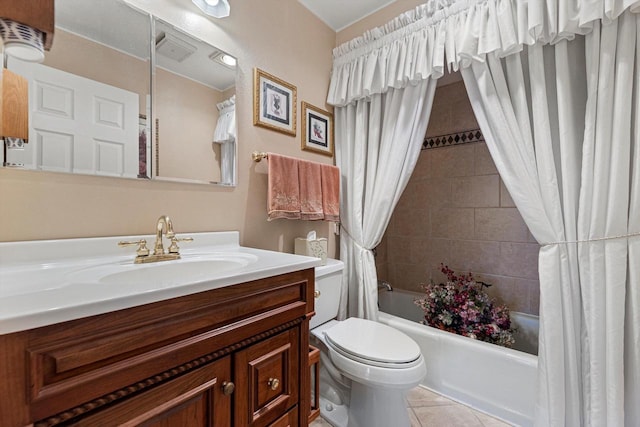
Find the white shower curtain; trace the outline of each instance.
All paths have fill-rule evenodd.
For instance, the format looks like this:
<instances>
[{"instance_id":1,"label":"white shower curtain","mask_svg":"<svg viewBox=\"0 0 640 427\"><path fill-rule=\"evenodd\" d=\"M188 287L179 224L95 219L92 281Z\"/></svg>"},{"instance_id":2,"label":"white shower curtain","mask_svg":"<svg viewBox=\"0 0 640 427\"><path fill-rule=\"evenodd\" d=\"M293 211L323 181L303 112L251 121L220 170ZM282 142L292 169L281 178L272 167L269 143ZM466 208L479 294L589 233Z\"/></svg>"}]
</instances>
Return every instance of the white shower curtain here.
<instances>
[{"instance_id":1,"label":"white shower curtain","mask_svg":"<svg viewBox=\"0 0 640 427\"><path fill-rule=\"evenodd\" d=\"M638 179L640 172L639 149L640 110L633 107L640 94L637 71L634 85L634 66L639 59L637 15L626 13L606 26L597 22L592 32L571 42L563 41L553 46L532 45L526 54L515 54L500 60L490 53L484 63L476 62L462 71L473 108L499 172L532 233L542 245L539 262L541 293L541 317L538 396L536 426L636 426L640 422L639 335L640 255L637 251L639 237L626 237L640 231L638 203Z\"/></svg>"},{"instance_id":2,"label":"white shower curtain","mask_svg":"<svg viewBox=\"0 0 640 427\"><path fill-rule=\"evenodd\" d=\"M394 209L410 177L418 158L426 130L436 86L436 80L429 79L398 89L391 89L384 94L376 94L335 109L336 131L336 163L341 171L341 223L343 232L340 241L341 259L345 262L344 281L348 286L343 288L339 317L355 316L370 319L377 319L377 277L374 257L372 251L381 241Z\"/></svg>"},{"instance_id":3,"label":"white shower curtain","mask_svg":"<svg viewBox=\"0 0 640 427\"><path fill-rule=\"evenodd\" d=\"M369 154L371 147L361 145L369 141L358 134L369 127L357 121L358 103L423 80L438 79L447 65L453 71L461 68L473 106L495 162L522 215L542 247L539 262L541 289L541 326L536 424L540 426L635 426L640 424L640 238L635 235L640 232L640 66L637 15L640 10L640 0L432 0L335 49L328 103L336 106L336 147L343 178L343 210L358 207L352 221L376 216L376 204L366 204L371 171L367 161L353 162L340 158L342 144L354 145L343 150ZM391 196L380 213L380 223L361 221L348 226L340 256L348 260L346 267L351 315L370 316L375 285L375 267L369 251L395 200ZM358 226L369 236L358 234Z\"/></svg>"},{"instance_id":4,"label":"white shower curtain","mask_svg":"<svg viewBox=\"0 0 640 427\"><path fill-rule=\"evenodd\" d=\"M220 156L221 182L224 184L235 184L235 178L236 138L237 134L235 104L235 94L228 99L216 105L219 112L219 116L214 133L213 142L220 145Z\"/></svg>"}]
</instances>

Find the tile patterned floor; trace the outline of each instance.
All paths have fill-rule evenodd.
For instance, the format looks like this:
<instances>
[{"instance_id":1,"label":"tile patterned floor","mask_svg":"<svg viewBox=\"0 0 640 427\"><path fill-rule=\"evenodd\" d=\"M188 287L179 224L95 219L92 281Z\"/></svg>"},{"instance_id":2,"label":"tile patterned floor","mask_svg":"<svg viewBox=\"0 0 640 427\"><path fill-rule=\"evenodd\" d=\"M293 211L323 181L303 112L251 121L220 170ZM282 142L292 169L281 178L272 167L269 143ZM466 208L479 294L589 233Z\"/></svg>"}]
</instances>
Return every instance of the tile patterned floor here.
<instances>
[{"instance_id":1,"label":"tile patterned floor","mask_svg":"<svg viewBox=\"0 0 640 427\"><path fill-rule=\"evenodd\" d=\"M417 387L409 391L407 398L409 406L409 414L411 422L411 427L507 427L511 425L453 401L421 387ZM331 427L331 425L319 417L311 425L311 427Z\"/></svg>"}]
</instances>

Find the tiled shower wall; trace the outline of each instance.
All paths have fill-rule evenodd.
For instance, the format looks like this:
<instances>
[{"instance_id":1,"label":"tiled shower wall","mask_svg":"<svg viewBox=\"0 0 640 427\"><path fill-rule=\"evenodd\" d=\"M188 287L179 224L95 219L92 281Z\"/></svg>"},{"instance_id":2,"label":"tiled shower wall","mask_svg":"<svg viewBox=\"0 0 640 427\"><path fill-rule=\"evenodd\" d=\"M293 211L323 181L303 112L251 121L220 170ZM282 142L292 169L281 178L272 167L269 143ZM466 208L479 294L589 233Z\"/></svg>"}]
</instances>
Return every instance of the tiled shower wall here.
<instances>
[{"instance_id":1,"label":"tiled shower wall","mask_svg":"<svg viewBox=\"0 0 640 427\"><path fill-rule=\"evenodd\" d=\"M379 279L387 280L396 288L421 292L420 285L433 280L439 282L445 280L438 266L443 263L458 272L473 272L478 279L492 284L488 292L501 303L506 303L511 310L534 314L538 314L539 288L537 261L539 246L531 235L502 182L484 142L476 142L466 144L423 150L409 183L396 208L382 243L378 248L376 259ZM459 82L437 89L426 137L455 133L478 128L463 83Z\"/></svg>"}]
</instances>

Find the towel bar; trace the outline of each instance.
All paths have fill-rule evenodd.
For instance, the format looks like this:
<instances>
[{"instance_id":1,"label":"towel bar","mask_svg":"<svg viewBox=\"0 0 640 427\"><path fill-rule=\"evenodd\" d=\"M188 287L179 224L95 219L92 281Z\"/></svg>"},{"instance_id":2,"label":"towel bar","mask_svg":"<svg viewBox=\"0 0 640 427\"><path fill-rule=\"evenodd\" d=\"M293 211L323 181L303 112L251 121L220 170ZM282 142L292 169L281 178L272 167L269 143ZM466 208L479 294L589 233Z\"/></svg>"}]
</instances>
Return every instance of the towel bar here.
<instances>
[{"instance_id":1,"label":"towel bar","mask_svg":"<svg viewBox=\"0 0 640 427\"><path fill-rule=\"evenodd\" d=\"M259 162L263 159L264 159L268 158L268 153L264 152L263 152L254 151L252 154L252 160L255 162Z\"/></svg>"}]
</instances>

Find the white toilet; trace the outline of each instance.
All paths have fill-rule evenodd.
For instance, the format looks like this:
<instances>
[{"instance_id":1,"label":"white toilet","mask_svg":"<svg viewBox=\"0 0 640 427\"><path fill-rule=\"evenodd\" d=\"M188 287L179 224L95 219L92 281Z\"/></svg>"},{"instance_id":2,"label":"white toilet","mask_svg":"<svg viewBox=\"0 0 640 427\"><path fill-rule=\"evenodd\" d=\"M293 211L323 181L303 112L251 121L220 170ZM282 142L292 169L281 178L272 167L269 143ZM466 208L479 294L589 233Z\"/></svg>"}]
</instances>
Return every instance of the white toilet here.
<instances>
[{"instance_id":1,"label":"white toilet","mask_svg":"<svg viewBox=\"0 0 640 427\"><path fill-rule=\"evenodd\" d=\"M405 392L418 385L426 373L426 366L418 345L412 339L396 329L370 320L351 318L341 321L336 320L341 292L343 263L337 260L328 259L325 266L315 267L316 284L315 315L311 320L311 344L321 349L320 377L320 407L322 417L336 427L401 427L410 425L405 399Z\"/></svg>"}]
</instances>

